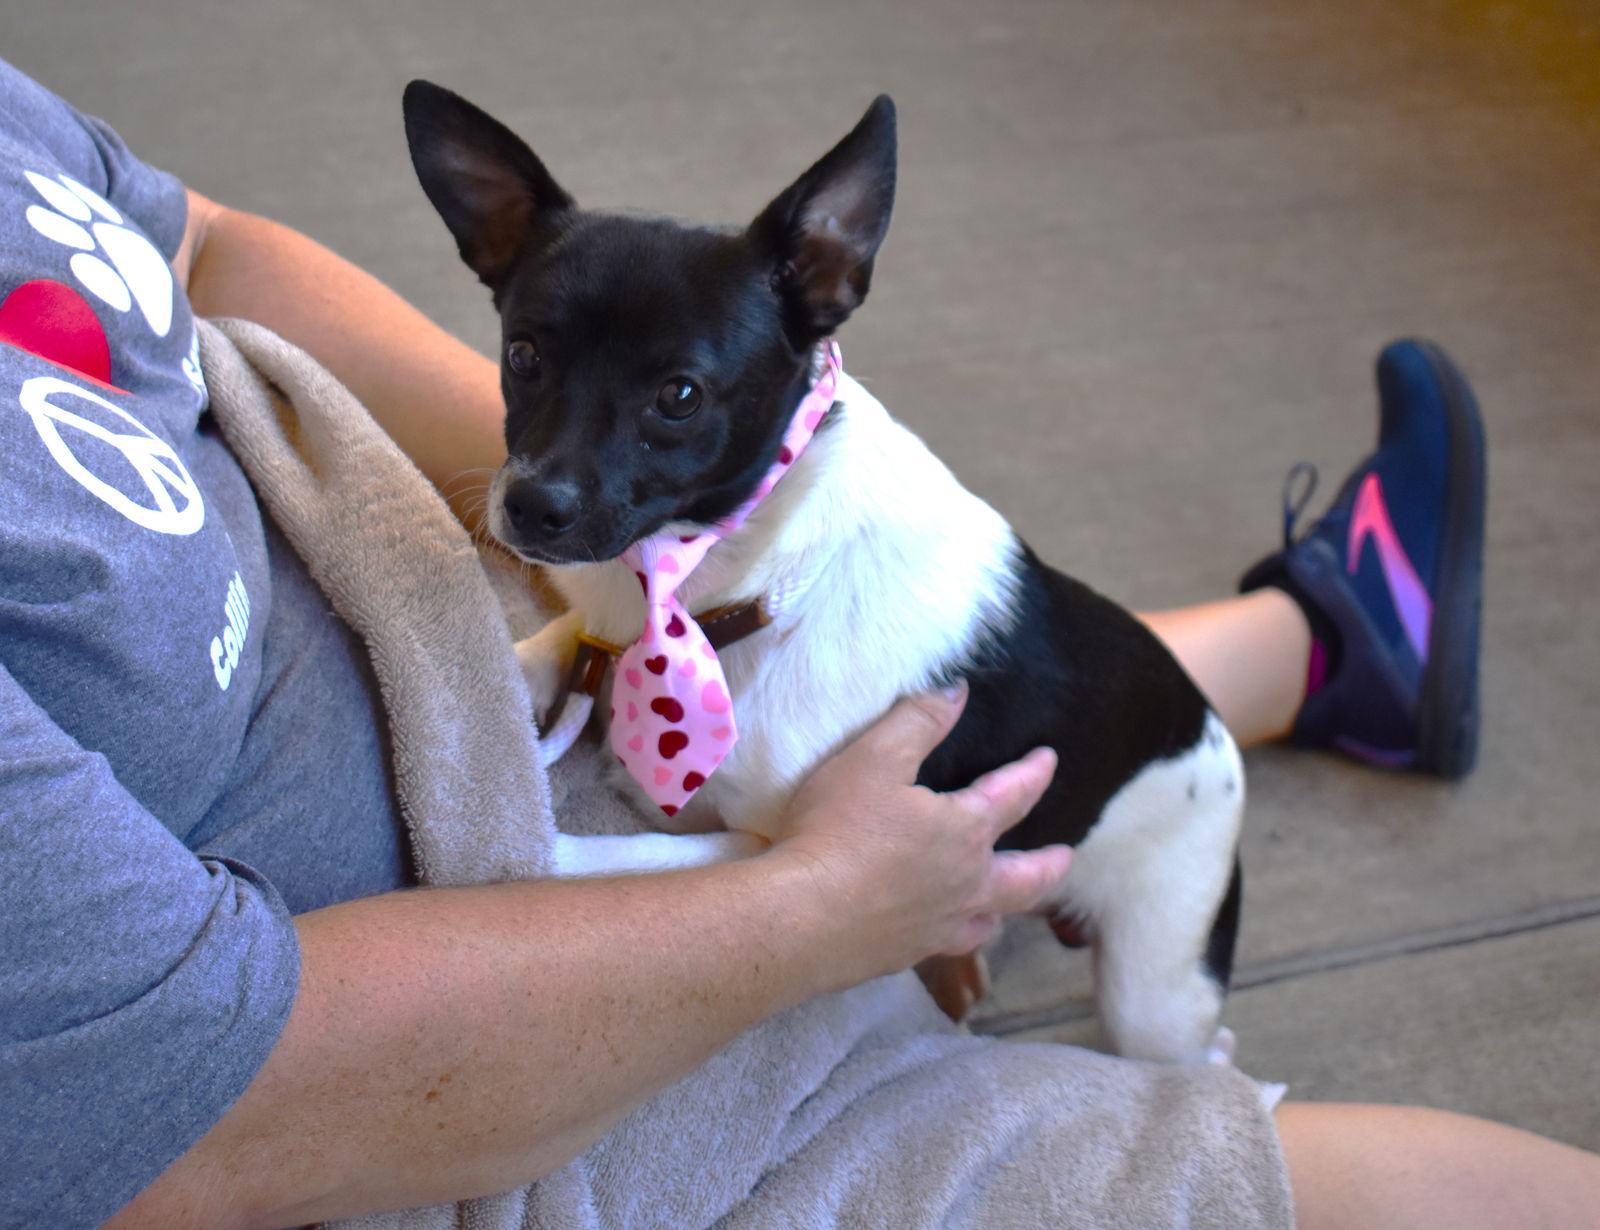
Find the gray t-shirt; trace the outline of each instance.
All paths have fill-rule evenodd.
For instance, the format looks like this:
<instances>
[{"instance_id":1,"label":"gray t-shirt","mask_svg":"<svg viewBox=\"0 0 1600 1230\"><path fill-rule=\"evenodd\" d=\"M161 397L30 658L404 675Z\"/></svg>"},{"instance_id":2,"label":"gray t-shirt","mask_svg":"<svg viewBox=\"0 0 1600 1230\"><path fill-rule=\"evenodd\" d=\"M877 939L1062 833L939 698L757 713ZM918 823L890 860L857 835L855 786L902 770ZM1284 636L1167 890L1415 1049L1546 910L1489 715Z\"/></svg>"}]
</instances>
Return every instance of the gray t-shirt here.
<instances>
[{"instance_id":1,"label":"gray t-shirt","mask_svg":"<svg viewBox=\"0 0 1600 1230\"><path fill-rule=\"evenodd\" d=\"M294 997L299 957L290 914L411 882L366 655L263 512L209 416L190 306L168 267L187 218L182 185L133 159L116 136L0 61L0 512L0 1108L0 1226L90 1227L112 1214L199 1138L242 1092L276 1041Z\"/></svg>"}]
</instances>

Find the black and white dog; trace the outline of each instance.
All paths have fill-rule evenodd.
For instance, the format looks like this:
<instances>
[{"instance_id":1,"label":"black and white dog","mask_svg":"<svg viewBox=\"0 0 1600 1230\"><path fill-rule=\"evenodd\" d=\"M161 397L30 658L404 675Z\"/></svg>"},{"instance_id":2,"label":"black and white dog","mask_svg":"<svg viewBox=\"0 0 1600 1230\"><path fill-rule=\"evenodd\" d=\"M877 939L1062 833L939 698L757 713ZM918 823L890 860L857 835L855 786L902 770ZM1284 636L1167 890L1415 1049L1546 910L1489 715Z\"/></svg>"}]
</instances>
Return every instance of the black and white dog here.
<instances>
[{"instance_id":1,"label":"black and white dog","mask_svg":"<svg viewBox=\"0 0 1600 1230\"><path fill-rule=\"evenodd\" d=\"M1188 676L1141 623L1105 598L1047 566L864 388L842 376L833 406L804 454L744 525L715 546L678 593L691 612L760 603L771 623L720 652L741 731L731 754L671 826L680 833L725 829L770 838L793 791L816 765L905 695L965 677L971 696L959 724L923 767L919 781L950 790L1042 743L1061 756L1053 784L1005 845L1074 844L1077 857L1053 901L1094 942L1100 1019L1116 1051L1132 1057L1199 1063L1213 1054L1237 929L1243 773L1234 743ZM622 646L639 637L644 616L639 583L618 557L632 542L665 529L694 531L730 514L765 475L814 372L816 351L862 302L891 211L896 169L894 106L880 97L852 132L742 229L692 226L646 216L581 211L521 139L470 103L423 81L405 91L406 131L419 180L500 311L508 460L492 485L489 527L518 556L547 566L574 610L518 649L537 699L549 704L579 631ZM656 839L694 850L661 861L722 857L763 844L724 834ZM594 869L569 843L562 870Z\"/></svg>"}]
</instances>

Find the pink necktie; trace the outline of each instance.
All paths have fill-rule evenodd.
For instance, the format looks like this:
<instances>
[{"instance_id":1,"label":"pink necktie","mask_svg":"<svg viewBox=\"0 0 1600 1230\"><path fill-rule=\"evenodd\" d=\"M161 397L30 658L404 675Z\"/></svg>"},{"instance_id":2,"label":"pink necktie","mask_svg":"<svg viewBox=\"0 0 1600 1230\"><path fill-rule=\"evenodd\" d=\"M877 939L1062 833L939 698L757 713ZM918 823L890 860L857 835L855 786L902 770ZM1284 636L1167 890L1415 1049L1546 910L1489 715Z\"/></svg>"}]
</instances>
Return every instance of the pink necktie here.
<instances>
[{"instance_id":1,"label":"pink necktie","mask_svg":"<svg viewBox=\"0 0 1600 1230\"><path fill-rule=\"evenodd\" d=\"M613 687L610 741L615 754L648 795L670 817L682 807L730 752L738 736L725 675L706 635L674 594L717 541L740 527L806 447L834 399L840 368L839 350L830 343L822 376L801 402L786 433L776 462L749 499L728 517L695 536L658 535L633 543L620 558L634 569L644 591L647 608L643 634L617 660Z\"/></svg>"}]
</instances>

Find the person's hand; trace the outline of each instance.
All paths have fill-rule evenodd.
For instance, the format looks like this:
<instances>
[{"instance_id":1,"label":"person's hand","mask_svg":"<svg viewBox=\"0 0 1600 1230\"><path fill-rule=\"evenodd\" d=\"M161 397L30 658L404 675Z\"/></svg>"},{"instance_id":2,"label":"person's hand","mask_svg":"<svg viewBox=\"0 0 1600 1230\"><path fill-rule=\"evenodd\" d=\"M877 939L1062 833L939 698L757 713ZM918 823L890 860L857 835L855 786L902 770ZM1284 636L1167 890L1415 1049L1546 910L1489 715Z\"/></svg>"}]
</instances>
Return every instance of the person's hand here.
<instances>
[{"instance_id":1,"label":"person's hand","mask_svg":"<svg viewBox=\"0 0 1600 1230\"><path fill-rule=\"evenodd\" d=\"M941 794L913 784L921 763L952 729L966 701L965 687L950 692L908 698L812 774L796 795L788 814L783 838L768 857L794 859L809 870L820 907L834 912L852 939L838 957L840 986L906 968L929 955L968 953L994 935L1001 915L1034 910L1067 873L1071 849L1055 845L1029 852L995 852L992 843L1030 811L1054 776L1055 752L1042 747L954 792Z\"/></svg>"}]
</instances>

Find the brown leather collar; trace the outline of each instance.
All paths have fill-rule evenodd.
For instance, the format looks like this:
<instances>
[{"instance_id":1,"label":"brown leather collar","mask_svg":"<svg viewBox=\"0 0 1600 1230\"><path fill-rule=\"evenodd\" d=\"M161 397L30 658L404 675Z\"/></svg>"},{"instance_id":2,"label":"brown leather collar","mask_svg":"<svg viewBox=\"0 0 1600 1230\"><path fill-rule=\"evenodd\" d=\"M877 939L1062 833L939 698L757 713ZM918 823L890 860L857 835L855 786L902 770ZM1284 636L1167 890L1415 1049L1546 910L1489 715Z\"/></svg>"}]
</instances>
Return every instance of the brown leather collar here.
<instances>
[{"instance_id":1,"label":"brown leather collar","mask_svg":"<svg viewBox=\"0 0 1600 1230\"><path fill-rule=\"evenodd\" d=\"M720 607L696 616L695 620L704 632L712 647L719 652L771 623L773 619L762 598L747 603ZM564 690L552 710L553 715L560 713L569 695L575 692L597 698L607 668L627 648L580 632L578 651Z\"/></svg>"},{"instance_id":2,"label":"brown leather collar","mask_svg":"<svg viewBox=\"0 0 1600 1230\"><path fill-rule=\"evenodd\" d=\"M759 598L747 603L720 607L694 617L713 647L718 651L741 640L771 623L772 617L763 599Z\"/></svg>"}]
</instances>

